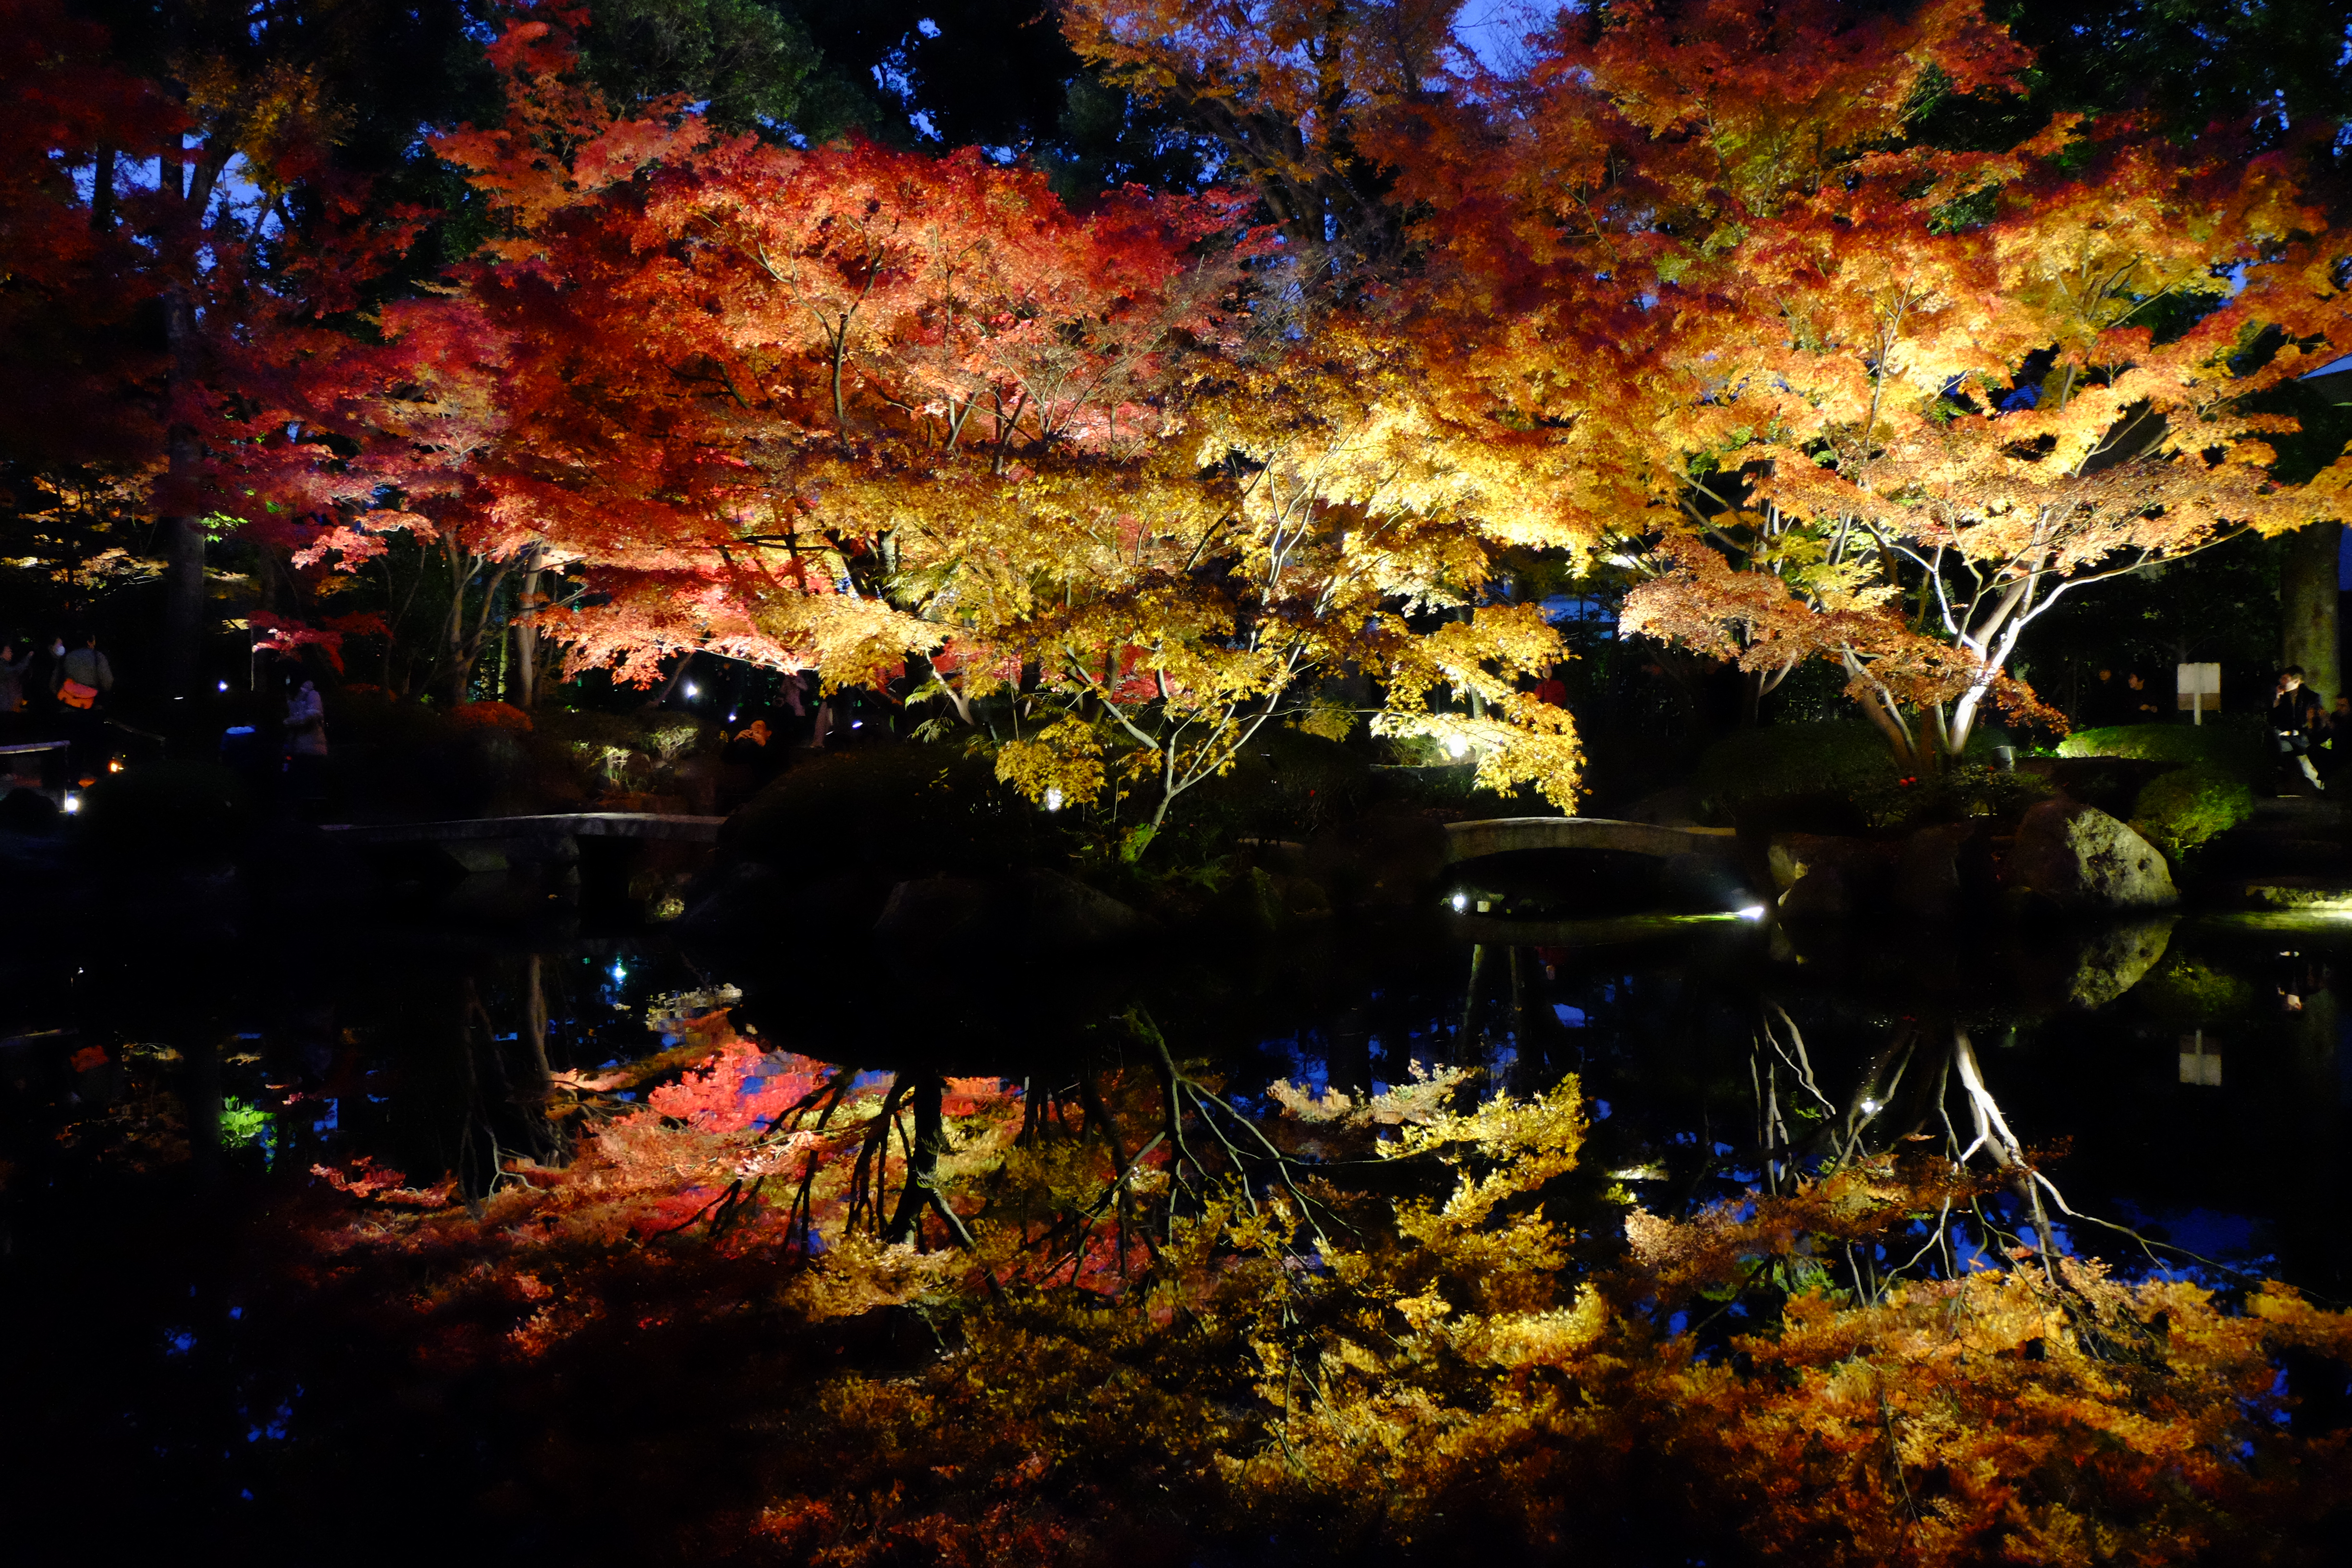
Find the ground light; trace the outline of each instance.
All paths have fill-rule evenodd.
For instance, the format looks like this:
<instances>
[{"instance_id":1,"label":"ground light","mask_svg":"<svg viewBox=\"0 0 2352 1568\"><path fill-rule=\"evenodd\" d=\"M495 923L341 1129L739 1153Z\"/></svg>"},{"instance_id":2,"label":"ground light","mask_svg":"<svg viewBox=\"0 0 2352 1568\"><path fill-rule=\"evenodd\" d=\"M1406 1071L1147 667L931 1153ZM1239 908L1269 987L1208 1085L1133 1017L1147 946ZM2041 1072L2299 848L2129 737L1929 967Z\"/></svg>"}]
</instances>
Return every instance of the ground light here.
<instances>
[{"instance_id":1,"label":"ground light","mask_svg":"<svg viewBox=\"0 0 2352 1568\"><path fill-rule=\"evenodd\" d=\"M684 693L687 698L693 699L698 695L698 689L694 683L688 682L684 686Z\"/></svg>"},{"instance_id":2,"label":"ground light","mask_svg":"<svg viewBox=\"0 0 2352 1568\"><path fill-rule=\"evenodd\" d=\"M63 799L62 809L68 814L78 814L81 808L82 801L79 793L68 792Z\"/></svg>"},{"instance_id":3,"label":"ground light","mask_svg":"<svg viewBox=\"0 0 2352 1568\"><path fill-rule=\"evenodd\" d=\"M1063 793L1057 788L1048 788L1045 794L1044 804L1046 811L1050 813L1057 812L1061 809L1064 800Z\"/></svg>"},{"instance_id":4,"label":"ground light","mask_svg":"<svg viewBox=\"0 0 2352 1568\"><path fill-rule=\"evenodd\" d=\"M229 682L225 679L217 681L217 690L226 694L229 689Z\"/></svg>"},{"instance_id":5,"label":"ground light","mask_svg":"<svg viewBox=\"0 0 2352 1568\"><path fill-rule=\"evenodd\" d=\"M1742 907L1733 912L1739 919L1747 921L1759 921L1764 918L1767 908L1759 903Z\"/></svg>"}]
</instances>

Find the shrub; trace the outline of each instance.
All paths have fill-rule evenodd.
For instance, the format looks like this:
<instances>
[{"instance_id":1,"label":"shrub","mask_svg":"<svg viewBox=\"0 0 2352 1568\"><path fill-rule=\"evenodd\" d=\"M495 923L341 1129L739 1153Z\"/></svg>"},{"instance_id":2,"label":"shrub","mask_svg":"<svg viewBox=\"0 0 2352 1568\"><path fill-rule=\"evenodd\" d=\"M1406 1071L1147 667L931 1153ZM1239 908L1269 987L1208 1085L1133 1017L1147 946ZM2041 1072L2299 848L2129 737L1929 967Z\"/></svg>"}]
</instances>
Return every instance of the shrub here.
<instances>
[{"instance_id":1,"label":"shrub","mask_svg":"<svg viewBox=\"0 0 2352 1568\"><path fill-rule=\"evenodd\" d=\"M1371 769L1364 758L1342 743L1296 728L1267 726L1243 749L1231 771L1200 784L1180 796L1169 814L1169 829L1196 840L1200 853L1221 852L1236 835L1303 839L1329 821L1352 815L1370 795ZM1148 810L1147 791L1138 790L1138 806Z\"/></svg>"},{"instance_id":2,"label":"shrub","mask_svg":"<svg viewBox=\"0 0 2352 1568\"><path fill-rule=\"evenodd\" d=\"M2202 763L2176 770L2149 782L2140 792L2132 810L2132 827L2177 863L2184 854L2248 818L2253 813L2254 797L2243 776L2232 770Z\"/></svg>"},{"instance_id":3,"label":"shrub","mask_svg":"<svg viewBox=\"0 0 2352 1568\"><path fill-rule=\"evenodd\" d=\"M1850 812L1852 801L1872 792L1895 789L1899 773L1886 741L1872 725L1859 720L1776 725L1739 732L1711 747L1701 760L1696 781L1702 803L1718 819L1774 818L1808 808Z\"/></svg>"},{"instance_id":4,"label":"shrub","mask_svg":"<svg viewBox=\"0 0 2352 1568\"><path fill-rule=\"evenodd\" d=\"M2261 776L2269 765L2263 726L2247 715L2199 726L2173 723L2126 725L2077 731L2060 742L2058 755L2070 758L2115 758L2167 762L2185 765L2200 764L2221 769L2248 779Z\"/></svg>"},{"instance_id":5,"label":"shrub","mask_svg":"<svg viewBox=\"0 0 2352 1568\"><path fill-rule=\"evenodd\" d=\"M88 850L105 861L164 866L214 865L227 860L235 852L244 824L244 795L236 776L227 768L213 763L169 763L143 766L101 779L86 793L79 816L79 837Z\"/></svg>"},{"instance_id":6,"label":"shrub","mask_svg":"<svg viewBox=\"0 0 2352 1568\"><path fill-rule=\"evenodd\" d=\"M1978 816L2009 820L2021 816L2025 809L2053 793L2048 783L2033 775L1963 763L1942 773L1906 775L1857 793L1854 803L1865 825L1876 830L1900 831L1932 823Z\"/></svg>"},{"instance_id":7,"label":"shrub","mask_svg":"<svg viewBox=\"0 0 2352 1568\"><path fill-rule=\"evenodd\" d=\"M504 701L487 700L463 704L448 710L446 715L448 721L462 728L490 728L529 733L533 728L533 721L528 713Z\"/></svg>"},{"instance_id":8,"label":"shrub","mask_svg":"<svg viewBox=\"0 0 2352 1568\"><path fill-rule=\"evenodd\" d=\"M1039 857L1039 839L1049 837L1031 806L996 781L991 762L950 746L909 743L819 754L802 760L753 797L729 823L720 843L723 858L765 863L812 879L850 870L898 877L977 872L1022 864Z\"/></svg>"}]
</instances>

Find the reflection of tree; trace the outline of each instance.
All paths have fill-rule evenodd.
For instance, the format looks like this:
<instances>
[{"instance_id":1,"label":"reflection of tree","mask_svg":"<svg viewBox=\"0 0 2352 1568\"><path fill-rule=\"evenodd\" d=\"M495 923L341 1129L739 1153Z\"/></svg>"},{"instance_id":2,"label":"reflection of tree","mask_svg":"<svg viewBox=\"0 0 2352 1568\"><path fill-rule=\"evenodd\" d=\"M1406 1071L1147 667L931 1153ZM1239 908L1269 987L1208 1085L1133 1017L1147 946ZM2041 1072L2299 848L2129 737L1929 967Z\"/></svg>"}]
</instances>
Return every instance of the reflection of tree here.
<instances>
[{"instance_id":1,"label":"reflection of tree","mask_svg":"<svg viewBox=\"0 0 2352 1568\"><path fill-rule=\"evenodd\" d=\"M2063 1248L2053 1214L2129 1238L2161 1267L2164 1252L2213 1268L2227 1267L2147 1237L2129 1226L2075 1208L2035 1161L1990 1089L1969 1030L1953 1019L1903 1018L1884 1047L1869 1058L1843 1102L1831 1100L1816 1079L1801 1029L1784 1006L1768 1002L1760 1009L1749 1056L1766 1190L1780 1194L1824 1171L1853 1167L1941 1135L1943 1154L1956 1177L1987 1165L2016 1200L2022 1219L2012 1225L1987 1207L1982 1192L1942 1200L1919 1251L1882 1282L1868 1261L1852 1257L1858 1288L1868 1272L1871 1296L1933 1254L1948 1276L1962 1271L1964 1258L1981 1258L1988 1241L2004 1250L2029 1249L2054 1286ZM1783 1108L1783 1096L1801 1093L1817 1109L1811 1117ZM1978 1234L1956 1238L1956 1214L1963 1213ZM1800 1135L1791 1126L1791 1118L1815 1124Z\"/></svg>"},{"instance_id":2,"label":"reflection of tree","mask_svg":"<svg viewBox=\"0 0 2352 1568\"><path fill-rule=\"evenodd\" d=\"M543 958L534 952L520 961L520 995L505 995L469 974L458 988L457 1046L464 1096L453 1164L467 1194L479 1195L495 1190L523 1167L559 1168L570 1161L570 1142L556 1119L556 1078L548 1054L550 1031L549 979ZM518 1026L501 1031L500 1014Z\"/></svg>"}]
</instances>

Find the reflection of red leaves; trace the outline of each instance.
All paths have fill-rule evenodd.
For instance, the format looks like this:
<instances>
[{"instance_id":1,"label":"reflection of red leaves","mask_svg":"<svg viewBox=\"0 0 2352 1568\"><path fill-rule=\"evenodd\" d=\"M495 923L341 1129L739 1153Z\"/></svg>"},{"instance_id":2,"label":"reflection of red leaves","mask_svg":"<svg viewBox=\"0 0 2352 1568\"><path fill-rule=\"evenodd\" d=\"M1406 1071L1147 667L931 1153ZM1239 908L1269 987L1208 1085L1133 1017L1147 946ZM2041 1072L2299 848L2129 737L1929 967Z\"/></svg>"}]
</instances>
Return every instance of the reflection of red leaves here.
<instances>
[{"instance_id":1,"label":"reflection of red leaves","mask_svg":"<svg viewBox=\"0 0 2352 1568\"><path fill-rule=\"evenodd\" d=\"M77 1072L88 1071L107 1065L110 1058L103 1047L92 1046L84 1047L73 1053L69 1059L70 1068Z\"/></svg>"},{"instance_id":2,"label":"reflection of red leaves","mask_svg":"<svg viewBox=\"0 0 2352 1568\"><path fill-rule=\"evenodd\" d=\"M678 1083L654 1089L646 1101L656 1111L707 1132L734 1132L769 1124L790 1111L828 1080L831 1069L789 1052L767 1053L751 1041L731 1037L699 1069L689 1069Z\"/></svg>"},{"instance_id":3,"label":"reflection of red leaves","mask_svg":"<svg viewBox=\"0 0 2352 1568\"><path fill-rule=\"evenodd\" d=\"M359 1198L397 1206L425 1208L442 1208L455 1201L457 1184L454 1175L424 1189L405 1186L405 1173L390 1166L376 1166L370 1156L358 1156L352 1161L349 1173L323 1164L313 1164L311 1171L337 1190Z\"/></svg>"},{"instance_id":4,"label":"reflection of red leaves","mask_svg":"<svg viewBox=\"0 0 2352 1568\"><path fill-rule=\"evenodd\" d=\"M971 1116L1003 1105L1017 1090L1000 1078L950 1078L945 1079L941 1103L942 1114L949 1116Z\"/></svg>"}]
</instances>

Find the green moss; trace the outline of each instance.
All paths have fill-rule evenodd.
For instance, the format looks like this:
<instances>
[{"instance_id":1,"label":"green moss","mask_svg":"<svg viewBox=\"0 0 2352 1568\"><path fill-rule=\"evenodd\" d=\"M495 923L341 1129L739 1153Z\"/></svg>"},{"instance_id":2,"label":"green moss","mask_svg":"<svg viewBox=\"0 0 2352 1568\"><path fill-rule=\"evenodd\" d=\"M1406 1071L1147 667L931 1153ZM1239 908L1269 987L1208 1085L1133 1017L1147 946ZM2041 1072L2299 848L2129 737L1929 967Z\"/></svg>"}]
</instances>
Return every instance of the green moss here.
<instances>
[{"instance_id":1,"label":"green moss","mask_svg":"<svg viewBox=\"0 0 2352 1568\"><path fill-rule=\"evenodd\" d=\"M2132 808L2131 826L2177 863L2188 852L2251 817L2255 799L2243 776L2233 770L2211 764L2200 764L2168 772L2143 786Z\"/></svg>"},{"instance_id":2,"label":"green moss","mask_svg":"<svg viewBox=\"0 0 2352 1568\"><path fill-rule=\"evenodd\" d=\"M2167 1024L2182 1027L2204 1026L2242 1016L2252 1011L2256 997L2252 987L2242 978L2176 952L2146 976L2131 993L2134 1005Z\"/></svg>"},{"instance_id":3,"label":"green moss","mask_svg":"<svg viewBox=\"0 0 2352 1568\"><path fill-rule=\"evenodd\" d=\"M2167 762L2223 769L2247 780L2261 776L2269 765L2261 726L2231 720L2196 726L2186 724L2140 724L2082 730L2067 736L2059 745L2058 755L2064 757L2104 757Z\"/></svg>"}]
</instances>

